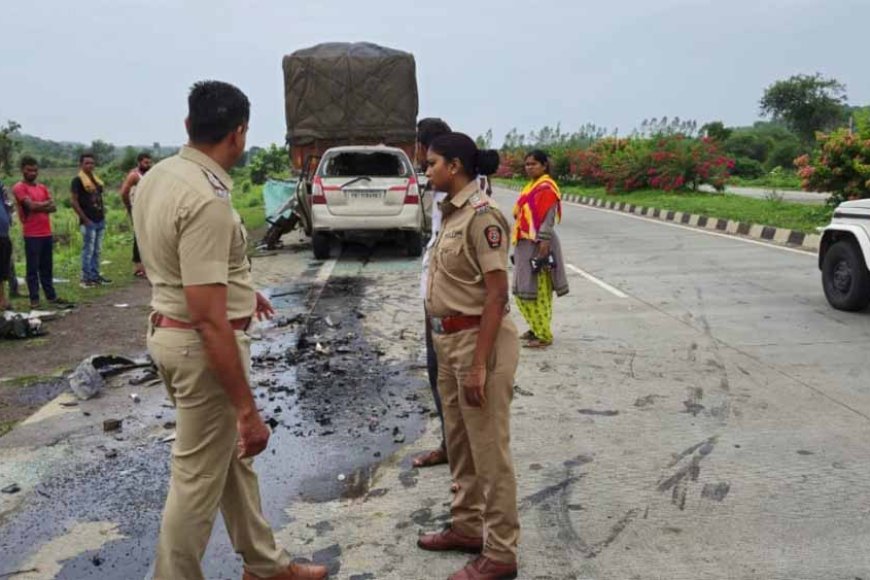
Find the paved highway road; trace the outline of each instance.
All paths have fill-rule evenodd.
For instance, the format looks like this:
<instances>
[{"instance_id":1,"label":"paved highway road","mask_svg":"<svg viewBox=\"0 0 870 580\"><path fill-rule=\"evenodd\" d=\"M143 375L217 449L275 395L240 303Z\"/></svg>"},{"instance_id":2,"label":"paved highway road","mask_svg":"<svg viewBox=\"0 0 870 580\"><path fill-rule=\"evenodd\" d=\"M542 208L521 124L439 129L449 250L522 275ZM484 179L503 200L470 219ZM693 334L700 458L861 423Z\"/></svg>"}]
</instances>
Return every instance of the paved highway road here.
<instances>
[{"instance_id":1,"label":"paved highway road","mask_svg":"<svg viewBox=\"0 0 870 580\"><path fill-rule=\"evenodd\" d=\"M561 515L539 514L540 528L525 532L542 545L565 546L568 558L559 559L556 549L534 562L534 569L545 569L548 557L559 572L555 577L624 578L869 578L870 504L870 313L841 313L828 307L822 292L815 255L584 206L567 205L559 232L573 276L571 295L556 302L556 346L546 355L527 355L522 365L558 375L543 382L573 389L579 408L541 408L541 415L560 426L578 413L595 425L557 437L567 449L581 447L589 463L569 471L583 479L563 494ZM528 435L539 448L559 431ZM508 209L515 194L501 190L496 198Z\"/></svg>"}]
</instances>

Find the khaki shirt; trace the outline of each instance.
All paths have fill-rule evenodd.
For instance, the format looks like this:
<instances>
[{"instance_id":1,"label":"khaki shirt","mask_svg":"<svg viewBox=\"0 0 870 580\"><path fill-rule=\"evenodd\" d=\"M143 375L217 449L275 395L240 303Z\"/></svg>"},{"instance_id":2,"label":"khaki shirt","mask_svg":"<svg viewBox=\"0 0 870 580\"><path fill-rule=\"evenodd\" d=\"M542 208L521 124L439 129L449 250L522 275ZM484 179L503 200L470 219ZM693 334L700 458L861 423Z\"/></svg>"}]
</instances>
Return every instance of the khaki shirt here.
<instances>
[{"instance_id":1,"label":"khaki shirt","mask_svg":"<svg viewBox=\"0 0 870 580\"><path fill-rule=\"evenodd\" d=\"M432 255L429 266L426 310L431 316L468 315L482 315L486 293L483 274L495 271L508 271L508 225L502 213L488 196L480 191L478 181L474 180L454 197L446 199L441 205L443 221L435 246L431 249Z\"/></svg>"},{"instance_id":2,"label":"khaki shirt","mask_svg":"<svg viewBox=\"0 0 870 580\"><path fill-rule=\"evenodd\" d=\"M152 308L165 316L187 322L191 321L182 287L220 283L228 287L227 314L230 320L252 316L256 301L247 254L247 233L237 212L232 208L230 196L233 180L216 162L206 155L190 147L183 147L179 154L156 164L139 182L133 204L133 219L142 261L152 285Z\"/></svg>"}]
</instances>

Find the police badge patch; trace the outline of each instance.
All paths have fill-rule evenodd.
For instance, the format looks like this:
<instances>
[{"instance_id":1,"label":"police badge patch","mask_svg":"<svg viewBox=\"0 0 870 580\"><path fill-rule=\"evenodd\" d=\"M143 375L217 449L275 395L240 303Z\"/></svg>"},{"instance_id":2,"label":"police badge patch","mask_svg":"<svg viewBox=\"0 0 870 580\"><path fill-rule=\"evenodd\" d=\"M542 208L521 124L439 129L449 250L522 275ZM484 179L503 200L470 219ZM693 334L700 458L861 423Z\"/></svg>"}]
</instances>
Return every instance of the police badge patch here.
<instances>
[{"instance_id":1,"label":"police badge patch","mask_svg":"<svg viewBox=\"0 0 870 580\"><path fill-rule=\"evenodd\" d=\"M497 226L493 225L485 228L485 236L488 243L490 247L494 249L500 247L502 242L502 234L501 229Z\"/></svg>"}]
</instances>

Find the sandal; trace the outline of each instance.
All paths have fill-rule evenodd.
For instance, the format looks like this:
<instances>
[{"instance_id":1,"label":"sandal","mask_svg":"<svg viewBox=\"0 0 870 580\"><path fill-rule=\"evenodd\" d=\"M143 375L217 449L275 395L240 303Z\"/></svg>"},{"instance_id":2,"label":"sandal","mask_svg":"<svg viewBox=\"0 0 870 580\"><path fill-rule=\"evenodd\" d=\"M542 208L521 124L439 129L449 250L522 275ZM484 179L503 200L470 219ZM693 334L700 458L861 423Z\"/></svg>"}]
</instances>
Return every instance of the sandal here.
<instances>
[{"instance_id":1,"label":"sandal","mask_svg":"<svg viewBox=\"0 0 870 580\"><path fill-rule=\"evenodd\" d=\"M520 336L521 341L522 340L534 340L537 338L532 330L529 330Z\"/></svg>"},{"instance_id":2,"label":"sandal","mask_svg":"<svg viewBox=\"0 0 870 580\"><path fill-rule=\"evenodd\" d=\"M524 348L537 349L541 349L546 348L552 345L552 341L544 341L536 338L531 340L524 345Z\"/></svg>"},{"instance_id":3,"label":"sandal","mask_svg":"<svg viewBox=\"0 0 870 580\"><path fill-rule=\"evenodd\" d=\"M445 464L448 463L447 453L444 449L438 448L419 456L413 460L413 467L418 468L422 468Z\"/></svg>"}]
</instances>

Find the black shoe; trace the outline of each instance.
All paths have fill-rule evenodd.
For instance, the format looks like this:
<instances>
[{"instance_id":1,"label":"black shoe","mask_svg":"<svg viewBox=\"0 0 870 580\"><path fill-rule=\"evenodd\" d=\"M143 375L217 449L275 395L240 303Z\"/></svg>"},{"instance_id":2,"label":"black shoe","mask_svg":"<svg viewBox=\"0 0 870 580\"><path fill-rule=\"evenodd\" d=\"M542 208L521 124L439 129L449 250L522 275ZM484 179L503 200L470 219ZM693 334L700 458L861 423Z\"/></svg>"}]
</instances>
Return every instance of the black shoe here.
<instances>
[{"instance_id":1,"label":"black shoe","mask_svg":"<svg viewBox=\"0 0 870 580\"><path fill-rule=\"evenodd\" d=\"M102 276L98 276L96 283L102 285L108 285L112 283L112 280L109 279Z\"/></svg>"},{"instance_id":2,"label":"black shoe","mask_svg":"<svg viewBox=\"0 0 870 580\"><path fill-rule=\"evenodd\" d=\"M62 309L71 309L75 307L75 304L61 298L56 298L53 300L48 301L56 307Z\"/></svg>"}]
</instances>

